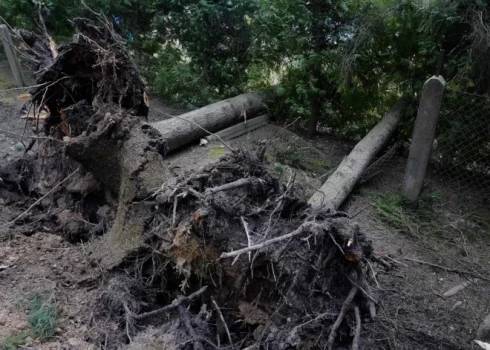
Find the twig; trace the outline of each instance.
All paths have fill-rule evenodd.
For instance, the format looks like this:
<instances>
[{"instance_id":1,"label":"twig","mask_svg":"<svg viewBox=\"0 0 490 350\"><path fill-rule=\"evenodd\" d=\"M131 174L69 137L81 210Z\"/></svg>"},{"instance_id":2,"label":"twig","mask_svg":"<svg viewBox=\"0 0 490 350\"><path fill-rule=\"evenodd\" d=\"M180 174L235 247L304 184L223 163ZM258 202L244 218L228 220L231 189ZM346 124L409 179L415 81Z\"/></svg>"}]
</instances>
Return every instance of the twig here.
<instances>
[{"instance_id":1,"label":"twig","mask_svg":"<svg viewBox=\"0 0 490 350\"><path fill-rule=\"evenodd\" d=\"M379 303L371 296L370 288L368 284L364 273L362 269L361 264L358 264L357 269L359 287L364 294L365 294L368 299L367 303L370 314L371 319L374 320L376 317L376 309L375 305Z\"/></svg>"},{"instance_id":2,"label":"twig","mask_svg":"<svg viewBox=\"0 0 490 350\"><path fill-rule=\"evenodd\" d=\"M16 133L1 129L0 128L0 133L6 134L18 137L22 139L25 138L27 138L35 140L47 140L56 141L61 143L65 142L64 141L57 139L56 139L49 137L42 137L30 136Z\"/></svg>"},{"instance_id":3,"label":"twig","mask_svg":"<svg viewBox=\"0 0 490 350\"><path fill-rule=\"evenodd\" d=\"M79 171L78 167L77 169L60 182L44 195L36 201L26 210L11 221L1 226L0 227L0 228L4 228L9 226L14 223L28 213L38 204L49 195L52 193L60 186L68 180Z\"/></svg>"},{"instance_id":4,"label":"twig","mask_svg":"<svg viewBox=\"0 0 490 350\"><path fill-rule=\"evenodd\" d=\"M375 273L374 269L369 261L370 260L365 259L365 260L367 263L372 273L373 278L378 288L380 288L380 285L378 281L376 275L376 271Z\"/></svg>"},{"instance_id":5,"label":"twig","mask_svg":"<svg viewBox=\"0 0 490 350\"><path fill-rule=\"evenodd\" d=\"M353 286L344 302L337 318L330 332L327 343L327 348L328 350L332 350L338 329L340 326L343 320L348 309L349 309L354 298L357 293L358 289L356 286Z\"/></svg>"},{"instance_id":6,"label":"twig","mask_svg":"<svg viewBox=\"0 0 490 350\"><path fill-rule=\"evenodd\" d=\"M139 320L144 318L173 310L177 308L184 303L189 303L193 301L203 294L207 290L208 286L205 286L193 293L188 296L180 296L173 300L172 303L164 307L155 310L140 314L132 315L133 319Z\"/></svg>"},{"instance_id":7,"label":"twig","mask_svg":"<svg viewBox=\"0 0 490 350\"><path fill-rule=\"evenodd\" d=\"M207 189L206 192L207 195L225 191L229 191L235 189L247 186L253 184L254 180L261 181L256 178L252 177L253 178L243 178L223 185L210 188Z\"/></svg>"},{"instance_id":8,"label":"twig","mask_svg":"<svg viewBox=\"0 0 490 350\"><path fill-rule=\"evenodd\" d=\"M345 255L345 253L341 246L337 243L331 232L329 232L329 235L334 244L335 244L343 255Z\"/></svg>"},{"instance_id":9,"label":"twig","mask_svg":"<svg viewBox=\"0 0 490 350\"><path fill-rule=\"evenodd\" d=\"M361 321L359 308L358 306L354 306L354 312L355 316L356 324L353 341L352 342L352 350L359 350L360 341L361 325Z\"/></svg>"},{"instance_id":10,"label":"twig","mask_svg":"<svg viewBox=\"0 0 490 350\"><path fill-rule=\"evenodd\" d=\"M185 308L181 305L178 306L178 311L180 318L182 321L189 335L193 340L193 349L196 350L204 350L204 348L202 344L199 340L199 338L191 324L189 317Z\"/></svg>"},{"instance_id":11,"label":"twig","mask_svg":"<svg viewBox=\"0 0 490 350\"><path fill-rule=\"evenodd\" d=\"M126 302L124 302L123 305L124 308L126 313L125 315L126 323L126 334L130 344L132 341L130 334L130 330L129 329L131 321L131 314L132 314Z\"/></svg>"},{"instance_id":12,"label":"twig","mask_svg":"<svg viewBox=\"0 0 490 350\"><path fill-rule=\"evenodd\" d=\"M185 193L181 193L177 195L176 195L174 199L173 208L173 212L172 221L171 225L172 225L171 229L173 230L175 228L176 218L177 206L178 202L178 198L183 196L184 194Z\"/></svg>"},{"instance_id":13,"label":"twig","mask_svg":"<svg viewBox=\"0 0 490 350\"><path fill-rule=\"evenodd\" d=\"M301 328L311 323L319 320L328 316L336 316L336 314L328 312L326 312L321 314L320 314L314 318L301 324L294 327L296 330Z\"/></svg>"},{"instance_id":14,"label":"twig","mask_svg":"<svg viewBox=\"0 0 490 350\"><path fill-rule=\"evenodd\" d=\"M285 197L288 193L292 186L295 180L296 174L292 171L291 170L291 174L288 180L288 182L286 186L286 189L283 194L279 197L278 202L278 203L270 215L268 220L266 229L264 230L263 231L263 241L265 241L269 235L270 231L274 225L272 225L272 221L275 214L277 212L281 209ZM253 257L252 262L252 267L254 262L257 257L258 252L256 252Z\"/></svg>"},{"instance_id":15,"label":"twig","mask_svg":"<svg viewBox=\"0 0 490 350\"><path fill-rule=\"evenodd\" d=\"M10 92L12 91L23 90L33 88L41 87L50 83L51 82L45 82L45 83L34 85L25 87L9 88L11 89L0 90L0 93Z\"/></svg>"},{"instance_id":16,"label":"twig","mask_svg":"<svg viewBox=\"0 0 490 350\"><path fill-rule=\"evenodd\" d=\"M243 216L241 216L241 220L244 227L244 229L246 234L248 246L249 248L251 245L251 240L250 236L247 222L244 220ZM251 262L251 252L248 253L249 258L249 262Z\"/></svg>"},{"instance_id":17,"label":"twig","mask_svg":"<svg viewBox=\"0 0 490 350\"><path fill-rule=\"evenodd\" d=\"M350 277L347 276L347 278L351 283L351 284L359 289L371 302L376 303L378 302L369 294L369 293L362 285L361 287L360 278L359 276L357 282L353 281Z\"/></svg>"},{"instance_id":18,"label":"twig","mask_svg":"<svg viewBox=\"0 0 490 350\"><path fill-rule=\"evenodd\" d=\"M490 283L490 279L482 276L480 274L469 271L462 270L454 268L447 267L436 264L421 260L409 258L402 258L402 260L413 262L424 265L426 265L440 269L450 273L454 273L463 274L474 277L475 278L484 280Z\"/></svg>"},{"instance_id":19,"label":"twig","mask_svg":"<svg viewBox=\"0 0 490 350\"><path fill-rule=\"evenodd\" d=\"M234 350L234 347L231 335L228 327L221 311L218 305L213 297L211 295L211 300L216 310L219 315L221 322L222 322L228 337L229 342L232 350Z\"/></svg>"},{"instance_id":20,"label":"twig","mask_svg":"<svg viewBox=\"0 0 490 350\"><path fill-rule=\"evenodd\" d=\"M372 205L370 204L367 205L363 207L354 214L350 216L350 219L354 219L356 217L366 209Z\"/></svg>"},{"instance_id":21,"label":"twig","mask_svg":"<svg viewBox=\"0 0 490 350\"><path fill-rule=\"evenodd\" d=\"M316 223L312 222L306 222L301 225L295 230L285 235L273 238L262 243L250 246L245 248L230 252L221 254L220 259L228 258L237 256L246 253L259 249L266 247L273 244L290 238L304 233L306 231L312 232L317 231L316 233L320 233L322 226Z\"/></svg>"},{"instance_id":22,"label":"twig","mask_svg":"<svg viewBox=\"0 0 490 350\"><path fill-rule=\"evenodd\" d=\"M237 150L233 148L227 143L218 135L209 131L197 123L194 122L176 115L172 115L164 112L158 109L154 110L162 114L185 121L186 121L198 127L210 135L214 136L226 147L233 152Z\"/></svg>"}]
</instances>

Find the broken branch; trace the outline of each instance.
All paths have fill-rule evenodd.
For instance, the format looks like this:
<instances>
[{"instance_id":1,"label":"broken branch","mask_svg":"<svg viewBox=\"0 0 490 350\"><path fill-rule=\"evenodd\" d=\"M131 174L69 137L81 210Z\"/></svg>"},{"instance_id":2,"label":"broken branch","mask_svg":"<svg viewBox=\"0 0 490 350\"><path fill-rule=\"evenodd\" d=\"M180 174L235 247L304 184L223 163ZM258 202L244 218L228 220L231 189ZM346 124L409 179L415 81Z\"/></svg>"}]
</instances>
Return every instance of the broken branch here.
<instances>
[{"instance_id":1,"label":"broken branch","mask_svg":"<svg viewBox=\"0 0 490 350\"><path fill-rule=\"evenodd\" d=\"M178 311L180 318L186 329L189 335L193 340L193 349L196 350L204 350L204 348L202 344L199 340L199 338L191 324L189 317L185 308L181 305L178 306Z\"/></svg>"},{"instance_id":2,"label":"broken branch","mask_svg":"<svg viewBox=\"0 0 490 350\"><path fill-rule=\"evenodd\" d=\"M228 191L247 186L251 185L256 181L260 181L259 179L252 177L254 178L250 178L240 179L233 182L207 189L206 192L207 195L225 191Z\"/></svg>"},{"instance_id":3,"label":"broken branch","mask_svg":"<svg viewBox=\"0 0 490 350\"><path fill-rule=\"evenodd\" d=\"M356 324L353 341L352 344L352 350L359 350L360 341L361 325L361 321L359 308L358 306L354 306L354 312L355 316Z\"/></svg>"},{"instance_id":4,"label":"broken branch","mask_svg":"<svg viewBox=\"0 0 490 350\"><path fill-rule=\"evenodd\" d=\"M402 260L408 261L420 264L429 266L443 270L447 272L452 273L464 274L475 278L484 280L490 282L490 279L482 276L479 274L469 271L467 271L459 269L447 267L440 265L421 260L417 259L407 258L402 258Z\"/></svg>"},{"instance_id":5,"label":"broken branch","mask_svg":"<svg viewBox=\"0 0 490 350\"><path fill-rule=\"evenodd\" d=\"M273 238L264 242L260 244L253 245L242 249L226 253L221 253L220 259L228 258L237 256L246 253L259 249L266 247L273 244L307 232L312 232L318 234L323 230L322 226L316 223L312 222L306 222L301 225L295 230L285 235Z\"/></svg>"},{"instance_id":6,"label":"broken branch","mask_svg":"<svg viewBox=\"0 0 490 350\"><path fill-rule=\"evenodd\" d=\"M358 291L358 287L354 286L353 286L350 291L342 306L341 310L331 330L328 338L327 347L328 350L332 350L338 329L340 326L344 318L347 311L350 307L354 298Z\"/></svg>"},{"instance_id":7,"label":"broken branch","mask_svg":"<svg viewBox=\"0 0 490 350\"><path fill-rule=\"evenodd\" d=\"M180 296L173 300L172 303L166 306L159 309L136 315L131 315L134 319L138 320L155 315L173 310L177 308L184 303L189 303L193 301L203 294L207 290L208 286L205 286L193 293L188 296Z\"/></svg>"},{"instance_id":8,"label":"broken branch","mask_svg":"<svg viewBox=\"0 0 490 350\"><path fill-rule=\"evenodd\" d=\"M213 297L211 297L211 300L219 316L222 323L225 328L230 344L232 350L234 350L234 347L231 335L228 327L221 311L218 305Z\"/></svg>"}]
</instances>

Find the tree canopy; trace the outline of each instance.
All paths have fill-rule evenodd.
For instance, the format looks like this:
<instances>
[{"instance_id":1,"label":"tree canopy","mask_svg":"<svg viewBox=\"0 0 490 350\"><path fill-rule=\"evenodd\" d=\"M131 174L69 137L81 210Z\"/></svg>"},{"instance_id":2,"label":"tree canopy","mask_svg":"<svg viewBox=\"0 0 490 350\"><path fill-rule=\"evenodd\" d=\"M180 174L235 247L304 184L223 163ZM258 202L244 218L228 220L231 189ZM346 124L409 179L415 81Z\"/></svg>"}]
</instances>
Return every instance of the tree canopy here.
<instances>
[{"instance_id":1,"label":"tree canopy","mask_svg":"<svg viewBox=\"0 0 490 350\"><path fill-rule=\"evenodd\" d=\"M377 119L381 111L402 92L419 92L424 81L437 72L444 56L441 72L452 87L479 94L487 94L490 88L490 28L487 2L482 0L125 0L86 0L86 4L64 0L49 0L44 3L48 11L47 26L53 36L68 37L72 32L71 18L91 15L91 10L103 12L130 45L154 92L172 101L192 106L198 106L251 89L280 84L282 96L272 110L278 118L301 118L312 136L318 126L352 137L362 135ZM31 0L0 0L0 12L4 20L14 27L35 28L36 4Z\"/></svg>"}]
</instances>

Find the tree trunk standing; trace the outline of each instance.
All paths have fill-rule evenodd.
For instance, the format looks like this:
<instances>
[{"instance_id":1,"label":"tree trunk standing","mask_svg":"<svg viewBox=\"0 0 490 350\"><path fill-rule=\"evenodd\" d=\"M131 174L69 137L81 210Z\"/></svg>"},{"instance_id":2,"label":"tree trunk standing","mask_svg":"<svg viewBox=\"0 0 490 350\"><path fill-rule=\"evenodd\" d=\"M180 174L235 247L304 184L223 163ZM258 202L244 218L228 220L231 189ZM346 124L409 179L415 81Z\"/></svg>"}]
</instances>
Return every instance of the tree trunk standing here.
<instances>
[{"instance_id":1,"label":"tree trunk standing","mask_svg":"<svg viewBox=\"0 0 490 350\"><path fill-rule=\"evenodd\" d=\"M321 110L321 102L317 92L313 92L310 96L310 117L308 121L308 124L307 135L309 138L313 138L316 134L318 122Z\"/></svg>"},{"instance_id":2,"label":"tree trunk standing","mask_svg":"<svg viewBox=\"0 0 490 350\"><path fill-rule=\"evenodd\" d=\"M321 112L322 104L322 99L320 95L322 88L321 84L322 78L322 63L320 58L324 49L326 49L327 45L325 33L325 15L322 7L324 6L323 1L313 0L310 4L310 9L312 16L312 27L311 31L312 41L312 48L314 55L311 59L310 68L312 91L310 93L310 117L308 123L307 135L310 139L315 136Z\"/></svg>"},{"instance_id":3,"label":"tree trunk standing","mask_svg":"<svg viewBox=\"0 0 490 350\"><path fill-rule=\"evenodd\" d=\"M391 136L396 129L402 117L402 113L408 104L408 98L402 96L383 118L355 147L350 154L346 157L335 171L318 191L309 199L308 203L315 208L320 208L324 207L333 210L337 210L350 193L360 178L362 174L372 161L376 155L389 140Z\"/></svg>"}]
</instances>

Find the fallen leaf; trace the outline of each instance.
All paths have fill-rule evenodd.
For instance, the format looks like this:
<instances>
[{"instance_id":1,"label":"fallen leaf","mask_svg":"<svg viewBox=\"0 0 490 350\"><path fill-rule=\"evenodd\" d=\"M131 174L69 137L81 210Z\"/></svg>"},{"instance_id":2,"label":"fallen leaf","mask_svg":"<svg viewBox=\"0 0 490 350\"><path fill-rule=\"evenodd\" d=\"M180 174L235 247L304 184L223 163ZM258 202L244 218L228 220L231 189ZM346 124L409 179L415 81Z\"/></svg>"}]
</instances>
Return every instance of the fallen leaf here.
<instances>
[{"instance_id":1,"label":"fallen leaf","mask_svg":"<svg viewBox=\"0 0 490 350\"><path fill-rule=\"evenodd\" d=\"M22 93L24 94L20 94L18 97L18 99L28 99L32 96L28 93Z\"/></svg>"},{"instance_id":2,"label":"fallen leaf","mask_svg":"<svg viewBox=\"0 0 490 350\"><path fill-rule=\"evenodd\" d=\"M28 113L30 114L23 115L22 114L21 119L26 119L33 120L37 119L37 114L35 114L32 112ZM43 120L47 118L48 115L47 112L43 111L41 111L38 116L39 120Z\"/></svg>"}]
</instances>

